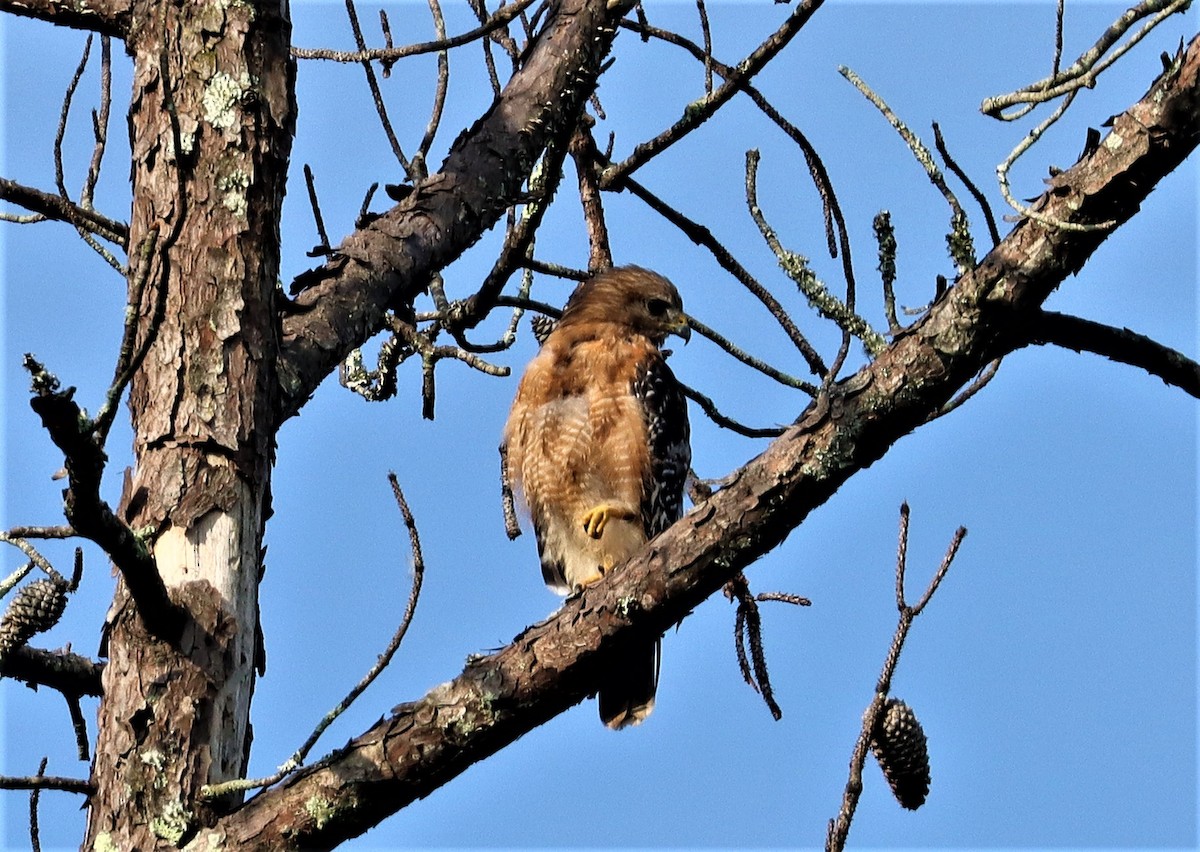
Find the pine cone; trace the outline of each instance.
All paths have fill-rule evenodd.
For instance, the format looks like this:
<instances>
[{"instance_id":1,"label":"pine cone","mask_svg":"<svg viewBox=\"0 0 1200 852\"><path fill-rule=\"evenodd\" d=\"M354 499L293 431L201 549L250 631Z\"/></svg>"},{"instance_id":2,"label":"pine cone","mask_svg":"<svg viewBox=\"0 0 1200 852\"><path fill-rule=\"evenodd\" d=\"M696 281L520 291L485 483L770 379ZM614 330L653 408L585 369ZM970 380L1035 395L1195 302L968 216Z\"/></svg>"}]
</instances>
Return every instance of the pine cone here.
<instances>
[{"instance_id":1,"label":"pine cone","mask_svg":"<svg viewBox=\"0 0 1200 852\"><path fill-rule=\"evenodd\" d=\"M30 583L21 589L9 605L0 623L0 660L22 646L36 634L48 630L56 624L65 609L68 584L64 581L46 578Z\"/></svg>"},{"instance_id":2,"label":"pine cone","mask_svg":"<svg viewBox=\"0 0 1200 852\"><path fill-rule=\"evenodd\" d=\"M556 320L546 316L540 315L536 315L531 318L531 326L535 337L540 345L544 343L557 324Z\"/></svg>"},{"instance_id":3,"label":"pine cone","mask_svg":"<svg viewBox=\"0 0 1200 852\"><path fill-rule=\"evenodd\" d=\"M877 718L871 741L872 750L897 800L904 808L915 810L925 802L929 790L930 774L926 736L913 710L900 699L890 698Z\"/></svg>"}]
</instances>

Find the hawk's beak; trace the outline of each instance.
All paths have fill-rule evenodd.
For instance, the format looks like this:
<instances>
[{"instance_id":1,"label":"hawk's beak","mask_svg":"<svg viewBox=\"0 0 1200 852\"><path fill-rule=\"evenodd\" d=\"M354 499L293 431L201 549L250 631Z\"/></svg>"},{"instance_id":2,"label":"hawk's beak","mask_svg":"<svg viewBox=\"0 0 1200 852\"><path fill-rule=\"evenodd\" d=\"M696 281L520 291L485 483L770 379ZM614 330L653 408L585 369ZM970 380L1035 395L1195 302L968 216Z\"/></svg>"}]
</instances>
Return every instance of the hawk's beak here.
<instances>
[{"instance_id":1,"label":"hawk's beak","mask_svg":"<svg viewBox=\"0 0 1200 852\"><path fill-rule=\"evenodd\" d=\"M674 334L680 337L687 343L691 337L692 331L685 314L679 313L674 319L669 329L669 333Z\"/></svg>"}]
</instances>

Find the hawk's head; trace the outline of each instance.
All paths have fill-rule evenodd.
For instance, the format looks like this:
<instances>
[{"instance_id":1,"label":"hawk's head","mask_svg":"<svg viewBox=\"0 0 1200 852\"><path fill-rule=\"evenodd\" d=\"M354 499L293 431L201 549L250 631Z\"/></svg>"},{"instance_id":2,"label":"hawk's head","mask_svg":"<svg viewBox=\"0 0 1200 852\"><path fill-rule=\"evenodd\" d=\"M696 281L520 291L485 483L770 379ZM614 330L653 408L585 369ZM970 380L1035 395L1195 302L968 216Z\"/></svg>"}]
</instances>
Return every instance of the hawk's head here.
<instances>
[{"instance_id":1,"label":"hawk's head","mask_svg":"<svg viewBox=\"0 0 1200 852\"><path fill-rule=\"evenodd\" d=\"M573 324L594 322L617 323L645 336L660 347L669 334L675 334L688 341L691 333L679 293L671 282L661 275L636 266L623 266L607 270L580 284L571 296L558 327L568 327Z\"/></svg>"}]
</instances>

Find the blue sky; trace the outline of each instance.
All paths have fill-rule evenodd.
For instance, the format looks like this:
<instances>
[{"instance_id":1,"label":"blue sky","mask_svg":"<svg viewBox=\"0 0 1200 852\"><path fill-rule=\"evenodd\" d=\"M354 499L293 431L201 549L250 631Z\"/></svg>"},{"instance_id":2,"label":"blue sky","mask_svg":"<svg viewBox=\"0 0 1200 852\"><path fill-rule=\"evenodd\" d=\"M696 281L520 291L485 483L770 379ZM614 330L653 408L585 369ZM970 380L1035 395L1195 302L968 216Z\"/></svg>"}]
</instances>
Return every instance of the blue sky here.
<instances>
[{"instance_id":1,"label":"blue sky","mask_svg":"<svg viewBox=\"0 0 1200 852\"><path fill-rule=\"evenodd\" d=\"M855 847L1193 847L1197 840L1196 402L1132 368L1065 351L1032 348L1009 357L990 386L961 409L903 439L747 573L754 591L784 590L812 598L811 609L763 604L765 649L784 720L776 723L737 673L729 602L711 599L666 637L658 707L646 725L617 735L600 727L591 701L550 722L345 848L819 846L838 807L855 736L894 628L893 581L898 505L911 503L910 594L918 595L960 523L970 530L953 570L911 634L892 687L917 710L930 740L933 788L921 811L902 812L872 764L850 840ZM380 653L401 615L411 579L405 540L384 476L395 469L417 516L427 560L425 591L410 633L391 667L324 738L314 758L460 670L466 655L500 646L558 605L541 583L531 534L509 544L502 530L495 449L515 384L441 362L435 423L420 420L419 369L404 367L396 399L369 405L329 380L280 434L262 602L269 668L255 690L253 775L283 762ZM835 70L850 65L929 143L937 119L953 152L1003 214L992 171L1032 124L1003 125L978 115L980 100L1043 77L1051 62L1054 3L828 3L757 84L823 155L850 226L862 311L881 323L871 217L889 208L900 240L898 300L914 307L930 300L935 274L953 275L943 248L947 208L886 122ZM124 299L123 283L63 225L0 226L3 525L58 521L61 485L49 479L62 462L29 410L20 353L33 350L94 411L112 372ZM776 268L742 202L745 149L761 148L760 203L783 239L837 289L840 265L824 255L820 208L798 151L743 98L637 175L643 184L710 228L791 309L801 327L831 354L830 337ZM1196 354L1197 172L1193 161L1165 181L1135 217L1047 305L1142 332ZM312 164L331 238L348 233L367 184L400 179L358 68L306 62L299 69L300 114L284 220L283 281L308 268L315 234L299 167ZM691 313L774 364L800 371L800 358L757 305L704 254L631 197L605 196L617 261L651 266L675 280ZM56 116L84 37L36 23L0 17L0 175L50 189ZM702 91L703 69L675 50L622 33L600 92L618 157L674 120ZM1196 32L1196 14L1170 22L1122 61L1012 172L1017 197L1037 195L1048 166L1072 164L1090 127L1137 100L1160 68L1158 55ZM7 683L1 688L4 774L31 774L44 753L54 774L81 775L62 698ZM679 376L752 425L790 422L806 400L733 362L705 340L695 339L671 359ZM92 550L83 584L60 625L38 642L92 654L113 584L104 560ZM789 7L709 0L717 56L732 64L779 24ZM433 81L431 59L401 62L384 88L403 144L410 153L424 129ZM452 55L451 99L431 164L491 100L474 49ZM719 430L693 409L694 466L701 477L724 476L766 445ZM97 207L127 219L124 115L128 63L117 45L110 158ZM570 174L537 244L539 257L578 267L587 261ZM296 3L296 45L349 47L341 3ZM78 187L91 152L87 116L97 85L95 58L78 94L67 146L68 187ZM43 795L43 847L74 847L83 823L73 796ZM1086 48L1125 6L1093 2L1068 7L1067 56ZM486 273L500 237L494 232L445 273L450 295L467 295ZM649 0L650 22L700 37L693 3ZM25 794L5 793L0 845L27 849ZM397 3L391 14L398 44L431 36L425 4ZM116 503L131 436L119 417L105 492ZM519 369L535 347L525 325L517 347L492 359ZM534 296L561 304L570 288L539 279ZM446 3L451 32L470 27L464 4ZM21 564L15 550L1 555L0 574ZM973 215L977 246L987 245L982 216ZM483 341L503 326L497 319L475 335ZM69 565L69 547L44 549Z\"/></svg>"}]
</instances>

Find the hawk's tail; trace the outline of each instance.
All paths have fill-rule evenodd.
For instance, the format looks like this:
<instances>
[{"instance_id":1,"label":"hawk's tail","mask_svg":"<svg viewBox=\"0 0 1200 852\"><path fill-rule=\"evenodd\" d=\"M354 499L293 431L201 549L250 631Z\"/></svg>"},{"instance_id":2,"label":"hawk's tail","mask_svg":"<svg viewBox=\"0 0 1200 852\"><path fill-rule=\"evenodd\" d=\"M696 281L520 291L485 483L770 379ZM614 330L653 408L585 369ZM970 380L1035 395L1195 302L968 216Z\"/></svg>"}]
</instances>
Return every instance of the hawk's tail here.
<instances>
[{"instance_id":1,"label":"hawk's tail","mask_svg":"<svg viewBox=\"0 0 1200 852\"><path fill-rule=\"evenodd\" d=\"M654 707L661 652L661 640L657 638L650 643L638 642L617 652L607 663L598 692L599 716L607 727L616 730L639 724L648 716Z\"/></svg>"}]
</instances>

